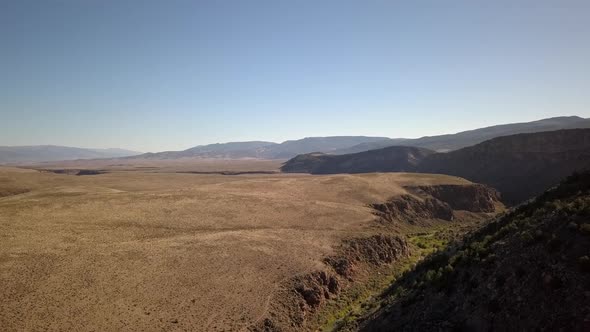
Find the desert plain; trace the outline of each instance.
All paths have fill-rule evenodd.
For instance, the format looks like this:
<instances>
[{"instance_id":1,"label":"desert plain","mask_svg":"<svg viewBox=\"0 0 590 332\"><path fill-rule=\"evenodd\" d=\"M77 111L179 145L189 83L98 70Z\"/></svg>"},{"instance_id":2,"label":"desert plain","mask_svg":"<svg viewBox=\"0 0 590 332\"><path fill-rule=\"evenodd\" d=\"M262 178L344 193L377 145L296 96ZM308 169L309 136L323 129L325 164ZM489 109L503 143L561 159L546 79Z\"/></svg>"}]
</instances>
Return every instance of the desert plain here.
<instances>
[{"instance_id":1,"label":"desert plain","mask_svg":"<svg viewBox=\"0 0 590 332\"><path fill-rule=\"evenodd\" d=\"M192 161L183 163L95 165L102 173L77 177L76 167L89 168L90 164L44 165L26 168L0 167L0 325L4 331L236 331L245 330L265 317L279 288L290 278L326 268L324 258L332 255L343 239L376 232L376 217L370 205L406 193L404 186L425 186L437 184L468 184L466 180L449 176L425 174L383 173L320 176L272 173L280 166L279 162ZM218 174L194 174L213 170L263 171L269 174L222 175Z\"/></svg>"}]
</instances>

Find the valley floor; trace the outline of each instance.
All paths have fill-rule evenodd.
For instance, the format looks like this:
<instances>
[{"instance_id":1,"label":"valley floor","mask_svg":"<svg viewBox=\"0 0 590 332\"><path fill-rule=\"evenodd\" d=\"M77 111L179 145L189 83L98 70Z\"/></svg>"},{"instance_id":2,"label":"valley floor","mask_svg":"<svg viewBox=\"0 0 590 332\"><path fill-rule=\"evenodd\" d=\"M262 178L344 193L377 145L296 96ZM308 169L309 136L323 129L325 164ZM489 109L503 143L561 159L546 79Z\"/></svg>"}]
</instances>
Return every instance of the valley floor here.
<instances>
[{"instance_id":1,"label":"valley floor","mask_svg":"<svg viewBox=\"0 0 590 332\"><path fill-rule=\"evenodd\" d=\"M402 173L324 176L285 175L281 174L226 176L151 172L147 170L117 171L99 175L79 176L0 167L0 253L0 325L5 330L146 331L179 330L222 331L245 329L265 317L281 285L294 276L326 268L325 258L333 254L344 238L375 233L375 215L369 205L406 192L404 185L467 184L465 180L447 176Z\"/></svg>"}]
</instances>

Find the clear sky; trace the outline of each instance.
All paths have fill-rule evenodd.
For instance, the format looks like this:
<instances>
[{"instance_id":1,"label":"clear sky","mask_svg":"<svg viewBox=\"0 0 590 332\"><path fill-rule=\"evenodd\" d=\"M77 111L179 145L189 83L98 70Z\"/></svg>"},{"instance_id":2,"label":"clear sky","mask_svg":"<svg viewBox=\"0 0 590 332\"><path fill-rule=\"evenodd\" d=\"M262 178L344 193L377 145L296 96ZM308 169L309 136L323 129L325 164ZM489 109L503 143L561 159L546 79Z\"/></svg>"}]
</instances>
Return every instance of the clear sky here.
<instances>
[{"instance_id":1,"label":"clear sky","mask_svg":"<svg viewBox=\"0 0 590 332\"><path fill-rule=\"evenodd\" d=\"M50 144L89 147L117 147L148 151L176 150L207 143L249 140L281 141L309 136L348 135L374 135L394 137L414 137L454 132L483 126L563 115L590 116L590 1L546 0L386 1L220 0L216 1L34 0L1 0L0 5L0 145Z\"/></svg>"}]
</instances>

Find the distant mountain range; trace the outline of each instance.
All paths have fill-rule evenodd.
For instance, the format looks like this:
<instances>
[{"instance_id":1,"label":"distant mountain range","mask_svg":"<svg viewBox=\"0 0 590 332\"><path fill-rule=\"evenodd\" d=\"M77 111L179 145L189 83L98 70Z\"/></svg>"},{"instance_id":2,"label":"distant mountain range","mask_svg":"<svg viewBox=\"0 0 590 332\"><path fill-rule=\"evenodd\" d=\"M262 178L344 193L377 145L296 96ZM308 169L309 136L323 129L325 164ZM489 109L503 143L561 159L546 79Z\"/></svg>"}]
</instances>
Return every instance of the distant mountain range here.
<instances>
[{"instance_id":1,"label":"distant mountain range","mask_svg":"<svg viewBox=\"0 0 590 332\"><path fill-rule=\"evenodd\" d=\"M182 151L169 151L143 154L133 151L114 149L87 149L53 146L5 147L0 147L0 163L14 163L106 158L149 159L155 160L166 159L195 158L252 159L289 159L301 154L316 152L338 155L368 151L393 146L412 146L442 152L450 151L477 144L492 138L514 134L577 128L590 128L590 120L575 116L558 117L523 123L500 125L461 132L454 134L425 137L415 139L357 136L310 137L297 140L291 140L279 143L260 141L222 143L198 146Z\"/></svg>"},{"instance_id":2,"label":"distant mountain range","mask_svg":"<svg viewBox=\"0 0 590 332\"><path fill-rule=\"evenodd\" d=\"M303 154L319 152L329 154L337 155L354 153L401 145L423 148L440 152L450 151L477 144L492 138L514 134L577 128L590 128L590 120L575 116L568 117L558 117L523 123L500 125L467 131L454 134L425 137L414 139L378 137L356 136L310 137L297 140L286 141L280 144L271 142L237 142L199 146L182 151L171 151L156 153L150 153L132 157L134 158L161 159L194 158L224 158L228 159L243 158L274 159L288 159Z\"/></svg>"},{"instance_id":3,"label":"distant mountain range","mask_svg":"<svg viewBox=\"0 0 590 332\"><path fill-rule=\"evenodd\" d=\"M499 137L476 145L447 153L441 153L429 156L418 167L419 172L438 173L459 176L475 182L487 184L499 190L507 203L516 203L540 194L547 188L556 184L563 178L578 170L584 170L590 168L590 129L570 129Z\"/></svg>"},{"instance_id":4,"label":"distant mountain range","mask_svg":"<svg viewBox=\"0 0 590 332\"><path fill-rule=\"evenodd\" d=\"M430 136L414 139L389 139L375 142L365 143L339 150L332 151L333 154L345 154L365 151L397 145L420 147L433 150L440 152L446 152L477 144L496 137L504 136L523 133L530 133L546 131L551 131L563 129L586 128L590 128L590 120L575 116L557 117L530 122L499 125L472 130L451 134L434 136Z\"/></svg>"},{"instance_id":5,"label":"distant mountain range","mask_svg":"<svg viewBox=\"0 0 590 332\"><path fill-rule=\"evenodd\" d=\"M19 163L28 163L52 161L72 160L81 159L116 158L140 154L140 152L114 148L108 149L92 149L46 145L40 146L0 146L0 164Z\"/></svg>"},{"instance_id":6,"label":"distant mountain range","mask_svg":"<svg viewBox=\"0 0 590 332\"><path fill-rule=\"evenodd\" d=\"M198 146L182 151L169 151L154 153L147 153L136 156L125 158L128 159L156 159L154 160L167 159L194 158L209 158L232 159L251 158L264 159L264 154L267 149L275 145L279 145L277 143L260 141L251 141L249 142L239 142L221 143Z\"/></svg>"},{"instance_id":7,"label":"distant mountain range","mask_svg":"<svg viewBox=\"0 0 590 332\"><path fill-rule=\"evenodd\" d=\"M194 147L183 151L171 151L156 153L148 153L132 157L132 158L161 159L196 158L224 158L228 159L245 158L272 159L288 159L300 154L318 151L331 152L364 143L382 141L388 139L384 137L345 136L334 136L330 137L310 137L297 140L291 140L280 143L254 141L248 142L235 142L219 144L213 144Z\"/></svg>"},{"instance_id":8,"label":"distant mountain range","mask_svg":"<svg viewBox=\"0 0 590 332\"><path fill-rule=\"evenodd\" d=\"M468 147L446 153L439 153L421 148L397 146L345 155L310 154L298 156L286 162L281 169L285 172L300 172L317 174L356 173L398 171L447 174L462 177L471 181L490 185L501 192L505 202L514 204L537 195L547 188L558 183L561 179L575 171L590 168L590 129L571 129L533 133L521 134L499 137Z\"/></svg>"}]
</instances>

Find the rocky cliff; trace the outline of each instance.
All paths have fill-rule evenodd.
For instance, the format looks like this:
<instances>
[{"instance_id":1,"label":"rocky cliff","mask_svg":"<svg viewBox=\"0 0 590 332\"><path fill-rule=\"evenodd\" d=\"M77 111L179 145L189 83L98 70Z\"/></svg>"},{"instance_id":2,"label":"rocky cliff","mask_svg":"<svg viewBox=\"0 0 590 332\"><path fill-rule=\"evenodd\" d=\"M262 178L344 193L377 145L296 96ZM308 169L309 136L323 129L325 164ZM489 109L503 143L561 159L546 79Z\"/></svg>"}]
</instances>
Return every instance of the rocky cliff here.
<instances>
[{"instance_id":1,"label":"rocky cliff","mask_svg":"<svg viewBox=\"0 0 590 332\"><path fill-rule=\"evenodd\" d=\"M489 212L495 212L497 207L501 207L496 191L484 185L443 185L412 187L406 187L408 193L394 196L386 202L371 204L377 217L374 226L379 230L366 234L353 236L345 240L334 250L335 254L324 259L324 268L286 280L272 302L267 316L257 322L250 330L255 331L303 331L314 330L315 326L310 324L310 319L320 312L329 302L338 299L343 293L359 284L367 281L367 277L384 267L392 266L409 257L415 249L404 233L398 231L398 226L402 224L420 228L419 224L426 223L430 225L437 223L448 225L454 220L456 212L463 211L473 212L481 220L487 217ZM474 201L468 204L469 199Z\"/></svg>"},{"instance_id":2,"label":"rocky cliff","mask_svg":"<svg viewBox=\"0 0 590 332\"><path fill-rule=\"evenodd\" d=\"M462 244L450 246L445 250L428 258L398 280L379 298L379 303L362 317L341 327L341 331L517 331L589 331L590 324L590 237L590 172L572 176L556 188L494 220L465 239Z\"/></svg>"}]
</instances>

